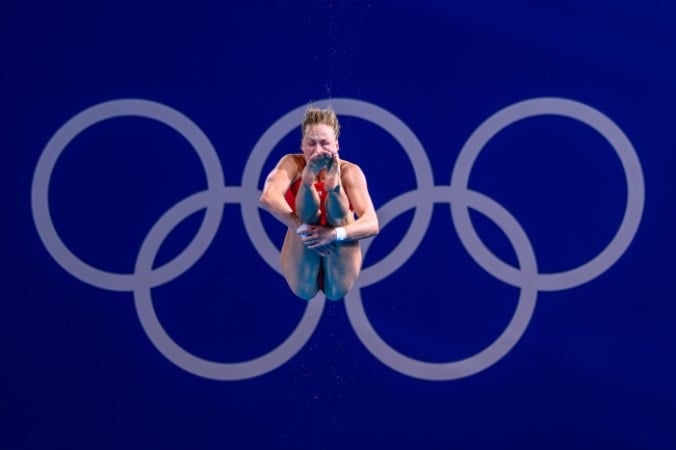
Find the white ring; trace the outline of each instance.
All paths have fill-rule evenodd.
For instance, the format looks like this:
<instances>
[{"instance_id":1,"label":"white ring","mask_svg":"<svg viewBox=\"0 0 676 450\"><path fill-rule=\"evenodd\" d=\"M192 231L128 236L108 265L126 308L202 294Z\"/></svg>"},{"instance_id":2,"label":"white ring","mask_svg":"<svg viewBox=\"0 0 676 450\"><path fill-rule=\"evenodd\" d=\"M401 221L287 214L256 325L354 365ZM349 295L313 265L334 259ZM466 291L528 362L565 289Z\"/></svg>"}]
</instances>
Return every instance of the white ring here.
<instances>
[{"instance_id":1,"label":"white ring","mask_svg":"<svg viewBox=\"0 0 676 450\"><path fill-rule=\"evenodd\" d=\"M257 250L270 267L279 272L279 251L270 239L262 223L257 199L260 194L258 187L259 177L267 159L281 139L294 129L299 129L306 106L300 106L286 114L269 127L257 142L248 159L242 176L242 187L245 192L251 193L252 200L241 205L244 224L249 237ZM412 163L418 191L423 193L433 189L433 174L426 154L421 144L413 132L398 118L386 110L370 103L358 100L345 98L323 99L314 104L330 104L339 115L359 118L378 125L390 134L402 147ZM380 261L364 269L359 277L362 283L373 283L392 273L386 271L391 267L400 265L415 251L431 222L432 210L432 202L426 202L419 204L408 231L396 247ZM391 262L399 259L399 263Z\"/></svg>"},{"instance_id":2,"label":"white ring","mask_svg":"<svg viewBox=\"0 0 676 450\"><path fill-rule=\"evenodd\" d=\"M513 316L506 328L496 340L483 350L476 354L458 361L439 363L433 363L412 358L397 351L384 341L377 333L369 321L364 309L360 289L353 289L345 297L346 310L351 324L359 338L369 351L380 361L394 370L412 377L425 380L440 381L451 380L469 376L488 368L502 358L514 347L525 331L531 319L536 302L537 292L533 282L537 274L536 260L532 247L524 231L510 214L496 202L483 195L473 191L466 191L463 195L463 203L480 212L495 222L505 234L514 248L521 268L523 283L517 307ZM417 192L411 191L394 199L382 208L392 212L382 219L382 228L393 218L407 210L416 207L419 201ZM437 202L455 202L459 194L449 187L437 187L427 194L431 197L426 201L433 200Z\"/></svg>"},{"instance_id":3,"label":"white ring","mask_svg":"<svg viewBox=\"0 0 676 450\"><path fill-rule=\"evenodd\" d=\"M137 116L156 120L177 131L190 143L197 153L206 175L209 190L220 191L225 182L218 157L210 141L198 126L181 113L165 105L147 100L133 99L123 99L101 103L84 110L66 122L51 138L39 158L33 178L31 202L33 216L39 236L50 254L60 266L77 278L91 285L104 289L116 291L132 291L135 287L146 286L148 281L131 274L113 273L96 268L86 263L73 254L63 242L54 227L49 208L48 193L51 176L58 159L69 143L80 133L96 123L113 118L127 116ZM153 278L157 284L161 284L181 274L201 256L198 248L206 248L215 235L221 220L222 208L217 201L216 203L209 203L207 211L198 232L183 252L169 262L154 271Z\"/></svg>"},{"instance_id":4,"label":"white ring","mask_svg":"<svg viewBox=\"0 0 676 450\"><path fill-rule=\"evenodd\" d=\"M307 304L304 314L295 329L287 339L274 349L263 355L248 361L233 363L222 363L210 361L194 355L182 348L165 332L153 307L150 285L138 286L134 291L134 298L137 314L144 330L153 344L166 358L179 367L191 373L209 379L234 381L255 377L271 371L284 364L300 350L310 338L318 323L325 304L324 294L319 294ZM149 232L140 249L135 266L135 274L143 278L151 275L154 260L163 241L178 224L192 214L208 206L213 197L207 190L187 198L177 204L161 217ZM222 192L223 201L232 203L241 199L242 191L238 188L225 188Z\"/></svg>"},{"instance_id":5,"label":"white ring","mask_svg":"<svg viewBox=\"0 0 676 450\"><path fill-rule=\"evenodd\" d=\"M556 291L578 286L595 278L607 270L620 258L634 238L641 220L645 197L644 180L640 163L631 142L615 123L596 109L582 103L562 98L537 98L516 103L505 108L492 115L477 128L463 147L454 166L450 183L456 189L462 190L468 187L469 175L477 157L488 141L504 128L520 120L541 115L560 115L581 121L599 132L610 144L617 153L624 169L627 186L627 203L625 213L619 228L608 246L594 258L574 269L557 273L537 274L536 287L542 291ZM520 271L502 261L485 246L472 225L467 208L460 201L451 205L452 217L462 243L475 260L488 272L509 284L516 286L522 286Z\"/></svg>"}]
</instances>

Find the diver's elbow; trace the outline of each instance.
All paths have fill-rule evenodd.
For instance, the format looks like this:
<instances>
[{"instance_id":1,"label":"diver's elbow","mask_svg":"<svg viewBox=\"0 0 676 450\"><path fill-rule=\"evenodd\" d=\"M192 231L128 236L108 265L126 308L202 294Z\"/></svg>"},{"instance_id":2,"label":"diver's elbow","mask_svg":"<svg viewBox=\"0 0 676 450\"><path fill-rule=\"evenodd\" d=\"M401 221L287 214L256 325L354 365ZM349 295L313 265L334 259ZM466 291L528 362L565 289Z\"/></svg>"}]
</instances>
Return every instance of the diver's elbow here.
<instances>
[{"instance_id":1,"label":"diver's elbow","mask_svg":"<svg viewBox=\"0 0 676 450\"><path fill-rule=\"evenodd\" d=\"M270 193L268 191L264 191L261 195L258 200L258 205L262 208L268 211L269 211L273 203L272 197Z\"/></svg>"},{"instance_id":2,"label":"diver's elbow","mask_svg":"<svg viewBox=\"0 0 676 450\"><path fill-rule=\"evenodd\" d=\"M376 236L380 231L379 223L377 219L375 219L373 225L372 224L371 236Z\"/></svg>"}]
</instances>

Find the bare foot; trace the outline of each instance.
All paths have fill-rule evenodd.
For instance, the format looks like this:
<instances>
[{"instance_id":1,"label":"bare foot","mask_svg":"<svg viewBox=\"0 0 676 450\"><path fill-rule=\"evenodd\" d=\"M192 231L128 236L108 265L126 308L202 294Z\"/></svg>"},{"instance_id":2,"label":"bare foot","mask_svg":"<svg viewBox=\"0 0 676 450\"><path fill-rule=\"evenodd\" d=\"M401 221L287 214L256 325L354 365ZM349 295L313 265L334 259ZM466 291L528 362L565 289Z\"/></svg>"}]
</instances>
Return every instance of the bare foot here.
<instances>
[{"instance_id":1,"label":"bare foot","mask_svg":"<svg viewBox=\"0 0 676 450\"><path fill-rule=\"evenodd\" d=\"M302 176L303 182L309 185L313 183L320 172L331 164L332 160L332 153L324 151L317 151L308 160L306 165L303 170Z\"/></svg>"},{"instance_id":2,"label":"bare foot","mask_svg":"<svg viewBox=\"0 0 676 450\"><path fill-rule=\"evenodd\" d=\"M339 188L341 179L340 166L340 160L337 153L334 153L330 161L326 167L326 172L324 180L324 186L327 191L331 191L335 190Z\"/></svg>"}]
</instances>

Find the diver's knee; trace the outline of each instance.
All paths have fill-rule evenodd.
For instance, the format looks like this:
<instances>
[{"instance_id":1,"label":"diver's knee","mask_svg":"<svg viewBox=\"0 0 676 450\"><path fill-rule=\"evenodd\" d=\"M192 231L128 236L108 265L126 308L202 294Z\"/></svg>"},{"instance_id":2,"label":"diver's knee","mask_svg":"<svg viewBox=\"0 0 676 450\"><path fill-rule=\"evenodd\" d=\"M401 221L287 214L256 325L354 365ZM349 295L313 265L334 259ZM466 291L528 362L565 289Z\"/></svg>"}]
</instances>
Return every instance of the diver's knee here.
<instances>
[{"instance_id":1,"label":"diver's knee","mask_svg":"<svg viewBox=\"0 0 676 450\"><path fill-rule=\"evenodd\" d=\"M327 299L334 301L342 299L349 291L353 284L348 285L339 284L341 285L331 284L325 288L324 293Z\"/></svg>"},{"instance_id":2,"label":"diver's knee","mask_svg":"<svg viewBox=\"0 0 676 450\"><path fill-rule=\"evenodd\" d=\"M313 299L317 295L318 291L317 286L300 285L295 286L290 286L293 293L298 297L304 300L308 301Z\"/></svg>"}]
</instances>

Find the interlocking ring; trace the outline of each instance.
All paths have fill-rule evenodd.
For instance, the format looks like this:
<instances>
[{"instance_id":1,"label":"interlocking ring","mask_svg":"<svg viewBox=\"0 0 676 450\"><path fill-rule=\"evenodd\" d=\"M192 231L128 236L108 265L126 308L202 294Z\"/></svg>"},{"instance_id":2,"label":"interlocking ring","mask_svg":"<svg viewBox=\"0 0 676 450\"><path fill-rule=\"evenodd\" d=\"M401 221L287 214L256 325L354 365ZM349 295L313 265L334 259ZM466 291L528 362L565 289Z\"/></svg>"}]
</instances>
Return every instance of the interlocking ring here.
<instances>
[{"instance_id":1,"label":"interlocking ring","mask_svg":"<svg viewBox=\"0 0 676 450\"><path fill-rule=\"evenodd\" d=\"M582 103L562 98L537 98L516 103L497 112L481 124L464 145L453 169L450 186L435 186L430 165L423 147L413 132L393 114L373 104L354 99L340 98L316 102L320 104L330 102L339 115L356 117L371 122L389 132L405 151L414 168L416 189L397 196L377 210L381 228L407 210L414 209L414 218L404 237L390 253L374 264L364 268L353 289L345 298L346 311L350 322L360 340L377 359L398 372L423 380L450 380L469 376L492 366L516 345L530 322L539 291L568 289L592 280L606 271L620 258L635 236L641 219L645 197L642 169L632 144L617 125L600 112ZM199 127L179 112L161 103L137 99L122 99L98 104L81 112L65 123L48 142L37 163L32 186L32 211L38 234L51 256L67 271L80 280L103 289L133 292L138 316L150 340L162 354L179 367L198 376L220 380L241 380L265 374L284 364L303 347L316 328L325 304L324 295L318 295L309 303L297 327L286 340L270 352L251 360L234 363L216 362L197 357L175 343L161 325L152 304L151 289L166 283L183 274L202 256L211 243L219 226L225 203L240 203L246 231L253 245L267 264L278 273L279 252L263 227L257 201L260 194L257 184L267 158L280 140L299 125L305 106L300 106L281 117L259 139L246 163L241 187L225 186L221 166L213 146ZM532 245L519 223L506 209L490 198L468 188L469 174L480 151L494 135L514 122L539 115L558 115L575 119L593 128L604 136L620 157L627 184L627 207L618 231L608 246L589 262L564 272L539 274ZM145 238L138 253L133 274L111 273L91 266L72 253L61 240L52 222L48 202L49 183L56 162L68 143L84 130L102 121L120 116L140 116L160 121L182 134L195 149L205 170L208 188L180 201L159 218ZM517 307L507 327L495 341L479 353L458 361L434 363L414 359L395 350L380 337L370 323L363 308L361 288L380 282L400 268L417 249L430 224L434 203L449 203L454 225L466 250L481 267L496 278L521 290ZM495 256L482 242L470 221L469 208L482 213L500 228L513 246L518 259L518 268L512 267ZM152 269L160 245L175 227L192 214L206 208L206 214L195 237L177 257L160 267ZM364 241L364 253L370 246L370 239Z\"/></svg>"}]
</instances>

